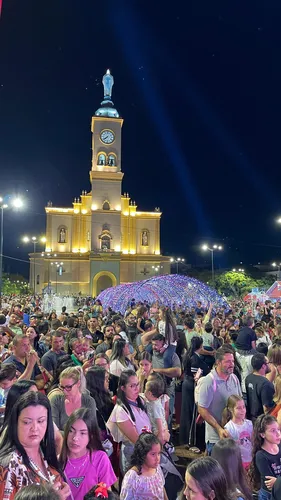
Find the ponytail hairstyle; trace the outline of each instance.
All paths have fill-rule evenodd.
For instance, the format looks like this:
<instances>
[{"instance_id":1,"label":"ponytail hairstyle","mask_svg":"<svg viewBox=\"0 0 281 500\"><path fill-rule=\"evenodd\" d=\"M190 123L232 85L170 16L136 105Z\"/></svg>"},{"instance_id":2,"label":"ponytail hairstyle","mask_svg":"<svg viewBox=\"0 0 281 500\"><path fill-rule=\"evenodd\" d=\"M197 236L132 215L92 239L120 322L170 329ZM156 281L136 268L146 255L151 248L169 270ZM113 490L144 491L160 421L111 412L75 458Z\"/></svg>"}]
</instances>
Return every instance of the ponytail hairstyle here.
<instances>
[{"instance_id":1,"label":"ponytail hairstyle","mask_svg":"<svg viewBox=\"0 0 281 500\"><path fill-rule=\"evenodd\" d=\"M260 434L265 433L267 426L277 422L276 418L268 414L263 414L258 417L255 423L254 428L252 439L252 460L249 469L248 473L252 488L256 490L260 488L260 474L257 468L255 460L256 453L261 449L264 442L264 438Z\"/></svg>"},{"instance_id":2,"label":"ponytail hairstyle","mask_svg":"<svg viewBox=\"0 0 281 500\"><path fill-rule=\"evenodd\" d=\"M163 318L162 318L165 323L165 342L169 345L177 340L178 336L177 333L176 326L171 308L163 306L159 307L161 308Z\"/></svg>"},{"instance_id":3,"label":"ponytail hairstyle","mask_svg":"<svg viewBox=\"0 0 281 500\"><path fill-rule=\"evenodd\" d=\"M235 407L238 401L243 401L243 398L240 396L236 395L232 395L228 398L226 406L223 411L222 416L222 427L223 427L233 418L234 410Z\"/></svg>"},{"instance_id":4,"label":"ponytail hairstyle","mask_svg":"<svg viewBox=\"0 0 281 500\"><path fill-rule=\"evenodd\" d=\"M59 380L61 381L64 378L72 378L76 383L80 381L80 385L79 389L81 393L85 392L86 388L86 380L83 371L82 367L78 366L73 366L75 367L70 367L66 368L61 372Z\"/></svg>"}]
</instances>

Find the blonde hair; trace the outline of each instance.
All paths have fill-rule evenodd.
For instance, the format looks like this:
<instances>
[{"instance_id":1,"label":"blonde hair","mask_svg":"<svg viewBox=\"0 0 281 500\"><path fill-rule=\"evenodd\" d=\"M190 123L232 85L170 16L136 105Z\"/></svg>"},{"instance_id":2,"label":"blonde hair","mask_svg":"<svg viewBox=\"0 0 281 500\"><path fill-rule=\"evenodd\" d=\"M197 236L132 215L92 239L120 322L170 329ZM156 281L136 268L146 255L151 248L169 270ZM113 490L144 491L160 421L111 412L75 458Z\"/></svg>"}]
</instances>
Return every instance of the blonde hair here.
<instances>
[{"instance_id":1,"label":"blonde hair","mask_svg":"<svg viewBox=\"0 0 281 500\"><path fill-rule=\"evenodd\" d=\"M60 381L65 378L69 378L73 379L76 383L80 381L80 385L79 389L81 393L85 392L86 386L86 381L82 368L83 367L77 366L73 367L69 367L63 370L60 375Z\"/></svg>"},{"instance_id":2,"label":"blonde hair","mask_svg":"<svg viewBox=\"0 0 281 500\"><path fill-rule=\"evenodd\" d=\"M228 421L230 421L233 417L233 409L234 411L236 405L239 401L243 401L243 397L236 395L232 395L228 398L226 406L223 411L222 414L222 427L224 427Z\"/></svg>"},{"instance_id":3,"label":"blonde hair","mask_svg":"<svg viewBox=\"0 0 281 500\"><path fill-rule=\"evenodd\" d=\"M281 375L279 374L278 374L275 379L274 384L275 388L274 401L276 403L280 401L281 401Z\"/></svg>"}]
</instances>

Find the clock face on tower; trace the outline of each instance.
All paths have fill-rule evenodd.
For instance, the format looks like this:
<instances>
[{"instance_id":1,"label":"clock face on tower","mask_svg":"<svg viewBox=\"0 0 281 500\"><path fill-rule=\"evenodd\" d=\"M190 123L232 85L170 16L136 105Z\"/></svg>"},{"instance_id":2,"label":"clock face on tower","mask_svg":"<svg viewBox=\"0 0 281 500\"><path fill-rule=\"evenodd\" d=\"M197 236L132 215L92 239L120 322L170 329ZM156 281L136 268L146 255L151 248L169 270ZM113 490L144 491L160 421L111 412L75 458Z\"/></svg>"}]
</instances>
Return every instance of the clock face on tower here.
<instances>
[{"instance_id":1,"label":"clock face on tower","mask_svg":"<svg viewBox=\"0 0 281 500\"><path fill-rule=\"evenodd\" d=\"M110 144L114 142L115 137L114 133L110 130L105 129L101 131L100 136L100 140L105 144Z\"/></svg>"}]
</instances>

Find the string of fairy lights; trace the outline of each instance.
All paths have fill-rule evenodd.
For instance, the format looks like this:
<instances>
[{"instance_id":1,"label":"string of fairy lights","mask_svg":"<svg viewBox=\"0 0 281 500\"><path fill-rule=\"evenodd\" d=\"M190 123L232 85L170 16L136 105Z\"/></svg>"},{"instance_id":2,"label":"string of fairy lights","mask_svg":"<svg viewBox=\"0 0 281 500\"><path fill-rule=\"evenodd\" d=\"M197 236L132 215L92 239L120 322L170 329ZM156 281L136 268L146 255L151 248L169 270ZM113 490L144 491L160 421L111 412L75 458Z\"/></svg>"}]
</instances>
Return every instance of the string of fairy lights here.
<instances>
[{"instance_id":1,"label":"string of fairy lights","mask_svg":"<svg viewBox=\"0 0 281 500\"><path fill-rule=\"evenodd\" d=\"M161 305L165 305L171 307L175 305L185 308L189 308L196 307L197 301L201 301L204 307L209 306L212 302L214 309L228 307L227 302L212 288L196 279L181 275L174 274L172 275L165 275L157 276L138 282L119 285L113 288L107 289L100 293L98 297L101 301L104 308L110 307L115 311L124 314L133 297L138 302L142 302L147 301L150 305L157 301Z\"/></svg>"}]
</instances>

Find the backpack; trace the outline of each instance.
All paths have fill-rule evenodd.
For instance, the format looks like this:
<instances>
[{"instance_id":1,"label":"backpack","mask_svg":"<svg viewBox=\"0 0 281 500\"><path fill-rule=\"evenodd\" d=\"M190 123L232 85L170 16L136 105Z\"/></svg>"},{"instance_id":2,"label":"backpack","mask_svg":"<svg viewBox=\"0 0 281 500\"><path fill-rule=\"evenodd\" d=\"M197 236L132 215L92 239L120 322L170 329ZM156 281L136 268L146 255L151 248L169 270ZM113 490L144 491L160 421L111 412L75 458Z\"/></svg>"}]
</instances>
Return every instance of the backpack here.
<instances>
[{"instance_id":1,"label":"backpack","mask_svg":"<svg viewBox=\"0 0 281 500\"><path fill-rule=\"evenodd\" d=\"M200 377L195 386L194 393L194 400L196 405L198 405L200 389L201 385L202 387L202 382L206 377L207 376L203 376L201 377ZM211 372L207 375L210 375L213 381L213 391L215 394L217 385L213 374Z\"/></svg>"},{"instance_id":2,"label":"backpack","mask_svg":"<svg viewBox=\"0 0 281 500\"><path fill-rule=\"evenodd\" d=\"M198 404L199 398L200 388L202 384L202 381L207 377L200 377L195 386L194 395L195 404ZM217 386L216 381L212 372L211 372L206 376L210 375L213 381L213 391L215 394ZM235 381L237 386L241 386L237 377L233 372L230 376L230 377L234 378Z\"/></svg>"}]
</instances>

